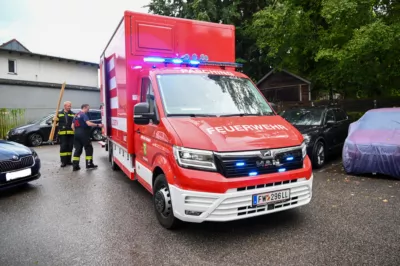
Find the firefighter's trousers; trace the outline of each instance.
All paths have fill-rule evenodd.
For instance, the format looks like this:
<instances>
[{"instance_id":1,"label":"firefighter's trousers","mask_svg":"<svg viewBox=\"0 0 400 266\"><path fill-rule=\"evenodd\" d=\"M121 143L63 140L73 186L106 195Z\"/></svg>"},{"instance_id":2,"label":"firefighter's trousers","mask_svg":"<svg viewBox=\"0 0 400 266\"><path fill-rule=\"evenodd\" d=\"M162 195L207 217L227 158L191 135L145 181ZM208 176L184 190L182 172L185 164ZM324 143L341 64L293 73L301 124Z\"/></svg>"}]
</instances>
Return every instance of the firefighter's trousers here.
<instances>
[{"instance_id":1,"label":"firefighter's trousers","mask_svg":"<svg viewBox=\"0 0 400 266\"><path fill-rule=\"evenodd\" d=\"M60 142L60 157L61 163L66 164L71 163L72 152L73 148L74 138L74 131L70 130L63 130L58 132L58 134Z\"/></svg>"},{"instance_id":2,"label":"firefighter's trousers","mask_svg":"<svg viewBox=\"0 0 400 266\"><path fill-rule=\"evenodd\" d=\"M74 165L79 165L80 157L83 151L83 149L85 149L86 161L86 165L92 164L93 158L93 147L91 143L90 134L90 130L89 132L85 131L81 132L77 131L75 132L74 145L75 150L74 152L72 161Z\"/></svg>"}]
</instances>

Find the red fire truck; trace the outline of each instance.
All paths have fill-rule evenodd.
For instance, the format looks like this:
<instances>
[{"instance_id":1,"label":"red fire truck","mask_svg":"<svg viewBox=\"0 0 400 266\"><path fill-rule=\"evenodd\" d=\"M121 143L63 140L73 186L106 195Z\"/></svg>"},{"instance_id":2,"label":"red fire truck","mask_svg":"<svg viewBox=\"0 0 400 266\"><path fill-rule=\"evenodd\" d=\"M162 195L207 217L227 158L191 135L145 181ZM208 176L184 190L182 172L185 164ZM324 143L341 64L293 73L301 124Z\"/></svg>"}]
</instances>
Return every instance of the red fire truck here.
<instances>
[{"instance_id":1,"label":"red fire truck","mask_svg":"<svg viewBox=\"0 0 400 266\"><path fill-rule=\"evenodd\" d=\"M313 176L310 160L307 156L303 136L285 120L276 114L251 80L245 75L235 70L241 66L235 63L235 27L227 25L132 12L127 11L101 56L100 62L101 76L101 99L103 107L104 143L113 170L121 169L131 180L136 180L152 194L156 216L161 225L169 229L177 227L182 221L200 223L204 221L222 222L252 217L295 208L309 203L311 199Z\"/></svg>"}]
</instances>

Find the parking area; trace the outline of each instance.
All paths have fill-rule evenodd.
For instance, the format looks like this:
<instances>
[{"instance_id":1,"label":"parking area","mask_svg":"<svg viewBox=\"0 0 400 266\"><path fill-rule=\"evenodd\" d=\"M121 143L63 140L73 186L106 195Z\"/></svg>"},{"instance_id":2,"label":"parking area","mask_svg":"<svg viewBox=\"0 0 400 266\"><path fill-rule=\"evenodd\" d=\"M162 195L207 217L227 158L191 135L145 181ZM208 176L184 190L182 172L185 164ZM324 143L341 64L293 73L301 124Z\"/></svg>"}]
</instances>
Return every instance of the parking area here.
<instances>
[{"instance_id":1,"label":"parking area","mask_svg":"<svg viewBox=\"0 0 400 266\"><path fill-rule=\"evenodd\" d=\"M177 231L168 231L160 226L155 217L150 194L136 182L131 181L121 172L115 172L110 169L106 152L95 143L94 161L99 165L99 170L72 172L71 168L59 169L58 146L44 146L36 149L42 161L42 178L22 187L0 191L0 232L1 238L0 265L269 265L400 265L400 259L400 201L400 181L384 177L352 177L344 174L340 161L333 161L323 168L314 172L313 198L310 204L294 210L264 216L257 218L222 224L218 223L189 224Z\"/></svg>"}]
</instances>

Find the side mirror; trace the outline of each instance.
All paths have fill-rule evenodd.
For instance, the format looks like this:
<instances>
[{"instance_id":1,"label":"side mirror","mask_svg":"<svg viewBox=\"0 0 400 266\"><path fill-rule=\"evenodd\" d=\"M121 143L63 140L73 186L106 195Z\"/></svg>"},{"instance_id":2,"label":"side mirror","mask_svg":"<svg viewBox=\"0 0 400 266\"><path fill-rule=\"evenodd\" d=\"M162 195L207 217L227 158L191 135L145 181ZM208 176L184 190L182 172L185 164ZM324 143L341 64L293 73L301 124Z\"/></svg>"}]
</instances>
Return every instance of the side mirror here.
<instances>
[{"instance_id":1,"label":"side mirror","mask_svg":"<svg viewBox=\"0 0 400 266\"><path fill-rule=\"evenodd\" d=\"M46 121L47 126L48 125L52 125L52 121L51 120L47 120L49 121Z\"/></svg>"},{"instance_id":2,"label":"side mirror","mask_svg":"<svg viewBox=\"0 0 400 266\"><path fill-rule=\"evenodd\" d=\"M156 116L155 115L154 113L150 113L150 107L148 103L146 102L141 102L143 103L139 103L134 106L134 123L138 125L146 125L150 123L150 119L152 119Z\"/></svg>"}]
</instances>

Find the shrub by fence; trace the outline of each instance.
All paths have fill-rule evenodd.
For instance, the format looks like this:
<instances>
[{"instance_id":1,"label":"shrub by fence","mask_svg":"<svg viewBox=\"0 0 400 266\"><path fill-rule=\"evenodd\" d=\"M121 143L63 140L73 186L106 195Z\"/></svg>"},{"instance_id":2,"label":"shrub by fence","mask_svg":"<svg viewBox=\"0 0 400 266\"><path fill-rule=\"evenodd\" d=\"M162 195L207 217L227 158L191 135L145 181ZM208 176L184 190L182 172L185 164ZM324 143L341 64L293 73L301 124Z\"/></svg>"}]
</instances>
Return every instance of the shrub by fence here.
<instances>
[{"instance_id":1,"label":"shrub by fence","mask_svg":"<svg viewBox=\"0 0 400 266\"><path fill-rule=\"evenodd\" d=\"M0 108L0 139L5 139L6 135L9 130L13 128L24 124L25 122L25 109L12 109Z\"/></svg>"},{"instance_id":2,"label":"shrub by fence","mask_svg":"<svg viewBox=\"0 0 400 266\"><path fill-rule=\"evenodd\" d=\"M357 120L367 111L371 109L378 108L383 108L387 107L389 108L396 107L400 107L400 97L390 97L392 98L372 99L357 99L334 100L332 103L328 100L322 100L310 102L282 102L276 103L278 112L294 107L309 106L318 106L334 104L344 109L348 114L352 120Z\"/></svg>"}]
</instances>

